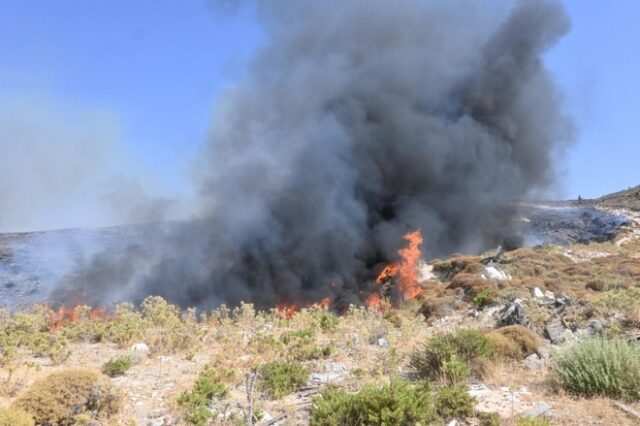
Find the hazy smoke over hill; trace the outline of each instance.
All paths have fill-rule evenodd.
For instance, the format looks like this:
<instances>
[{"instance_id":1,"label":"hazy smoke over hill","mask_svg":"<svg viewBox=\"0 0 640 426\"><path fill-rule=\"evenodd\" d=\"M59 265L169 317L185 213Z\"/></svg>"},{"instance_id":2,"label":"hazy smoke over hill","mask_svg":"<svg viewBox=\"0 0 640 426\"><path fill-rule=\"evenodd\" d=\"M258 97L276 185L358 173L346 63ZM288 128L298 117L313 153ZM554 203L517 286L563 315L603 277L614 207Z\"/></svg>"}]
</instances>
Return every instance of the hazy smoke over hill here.
<instances>
[{"instance_id":1,"label":"hazy smoke over hill","mask_svg":"<svg viewBox=\"0 0 640 426\"><path fill-rule=\"evenodd\" d=\"M331 283L337 297L356 301L359 289L381 263L394 260L404 232L421 227L429 256L461 250L475 250L513 240L511 202L554 182L554 157L569 139L570 125L561 111L558 94L540 56L569 29L568 20L556 1L521 1L505 16L486 12L496 3L365 0L354 0L263 2L259 6L268 39L243 79L225 91L216 108L209 138L202 150L197 169L204 218L154 234L144 246L132 246L124 253L104 253L84 264L56 292L60 299L74 293L93 304L157 293L183 305L212 305L246 300L269 306L284 300L314 300L328 295Z\"/></svg>"}]
</instances>

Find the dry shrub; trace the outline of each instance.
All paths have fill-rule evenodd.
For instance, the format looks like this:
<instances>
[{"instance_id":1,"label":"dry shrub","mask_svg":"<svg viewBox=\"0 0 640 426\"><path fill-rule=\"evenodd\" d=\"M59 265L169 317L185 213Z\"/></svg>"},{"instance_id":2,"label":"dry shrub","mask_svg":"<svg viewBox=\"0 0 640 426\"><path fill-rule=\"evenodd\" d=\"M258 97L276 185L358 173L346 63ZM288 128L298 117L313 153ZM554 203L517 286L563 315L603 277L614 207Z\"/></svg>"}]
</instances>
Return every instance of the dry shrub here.
<instances>
[{"instance_id":1,"label":"dry shrub","mask_svg":"<svg viewBox=\"0 0 640 426\"><path fill-rule=\"evenodd\" d=\"M532 331L520 325L511 325L494 331L489 335L498 335L502 336L510 341L507 348L510 352L511 356L508 358L519 359L524 358L531 354L536 353L542 344L541 339ZM497 347L495 351L499 351Z\"/></svg>"},{"instance_id":2,"label":"dry shrub","mask_svg":"<svg viewBox=\"0 0 640 426\"><path fill-rule=\"evenodd\" d=\"M595 279L588 281L585 287L590 290L591 290L595 292L601 292L605 290L606 288L606 284L603 280L599 279Z\"/></svg>"},{"instance_id":3,"label":"dry shrub","mask_svg":"<svg viewBox=\"0 0 640 426\"><path fill-rule=\"evenodd\" d=\"M433 272L441 274L446 278L450 278L461 272L472 273L480 273L484 268L480 262L481 258L477 256L468 256L460 254L453 254L448 260L437 260L433 262Z\"/></svg>"},{"instance_id":4,"label":"dry shrub","mask_svg":"<svg viewBox=\"0 0 640 426\"><path fill-rule=\"evenodd\" d=\"M522 354L521 350L518 344L512 339L500 333L494 331L487 334L487 338L488 338L494 350L494 355L499 358L506 359L517 359L521 358Z\"/></svg>"},{"instance_id":5,"label":"dry shrub","mask_svg":"<svg viewBox=\"0 0 640 426\"><path fill-rule=\"evenodd\" d=\"M8 408L0 407L0 426L34 426L34 422L33 418L29 414L22 410L13 408Z\"/></svg>"},{"instance_id":6,"label":"dry shrub","mask_svg":"<svg viewBox=\"0 0 640 426\"><path fill-rule=\"evenodd\" d=\"M640 278L640 261L638 260L628 259L630 260L625 260L619 263L618 268L619 273L630 277L636 279Z\"/></svg>"},{"instance_id":7,"label":"dry shrub","mask_svg":"<svg viewBox=\"0 0 640 426\"><path fill-rule=\"evenodd\" d=\"M491 291L495 293L497 290L497 283L493 280L487 280L476 274L461 272L454 276L446 289L451 289L462 288L467 296L471 298L486 290Z\"/></svg>"},{"instance_id":8,"label":"dry shrub","mask_svg":"<svg viewBox=\"0 0 640 426\"><path fill-rule=\"evenodd\" d=\"M423 315L425 319L429 319L433 317L440 318L449 315L452 309L452 305L454 302L454 297L450 296L443 296L441 297L427 298L422 305L420 309L419 313Z\"/></svg>"},{"instance_id":9,"label":"dry shrub","mask_svg":"<svg viewBox=\"0 0 640 426\"><path fill-rule=\"evenodd\" d=\"M54 373L37 382L14 401L13 407L27 412L33 416L37 424L74 425L78 415L90 413L97 417L108 417L119 410L119 399L115 394L108 383L102 380L98 372L86 369L73 369Z\"/></svg>"}]
</instances>

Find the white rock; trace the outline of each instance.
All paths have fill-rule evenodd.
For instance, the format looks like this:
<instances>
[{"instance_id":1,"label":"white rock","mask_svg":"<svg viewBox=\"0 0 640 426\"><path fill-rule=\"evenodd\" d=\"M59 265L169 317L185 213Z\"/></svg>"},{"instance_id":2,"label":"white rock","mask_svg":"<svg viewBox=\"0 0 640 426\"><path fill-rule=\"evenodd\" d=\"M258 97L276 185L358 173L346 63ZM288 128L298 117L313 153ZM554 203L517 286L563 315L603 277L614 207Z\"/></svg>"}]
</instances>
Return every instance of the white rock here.
<instances>
[{"instance_id":1,"label":"white rock","mask_svg":"<svg viewBox=\"0 0 640 426\"><path fill-rule=\"evenodd\" d=\"M448 426L457 426L458 423L456 419L454 419L450 421L447 425Z\"/></svg>"},{"instance_id":2,"label":"white rock","mask_svg":"<svg viewBox=\"0 0 640 426\"><path fill-rule=\"evenodd\" d=\"M553 409L553 406L544 402L542 402L533 407L527 414L528 417L535 418L540 416L544 414Z\"/></svg>"},{"instance_id":3,"label":"white rock","mask_svg":"<svg viewBox=\"0 0 640 426\"><path fill-rule=\"evenodd\" d=\"M501 281L505 281L510 279L510 278L505 272L500 270L493 266L486 266L481 276L485 279L491 279Z\"/></svg>"},{"instance_id":4,"label":"white rock","mask_svg":"<svg viewBox=\"0 0 640 426\"><path fill-rule=\"evenodd\" d=\"M310 380L311 383L322 383L335 382L340 381L344 379L344 375L339 373L312 373Z\"/></svg>"},{"instance_id":5,"label":"white rock","mask_svg":"<svg viewBox=\"0 0 640 426\"><path fill-rule=\"evenodd\" d=\"M418 266L418 282L421 283L428 280L432 279L436 279L436 275L433 272L433 266L421 260Z\"/></svg>"},{"instance_id":6,"label":"white rock","mask_svg":"<svg viewBox=\"0 0 640 426\"><path fill-rule=\"evenodd\" d=\"M139 353L148 354L150 350L149 351L149 347L144 343L140 342L134 344L130 347L130 351Z\"/></svg>"},{"instance_id":7,"label":"white rock","mask_svg":"<svg viewBox=\"0 0 640 426\"><path fill-rule=\"evenodd\" d=\"M377 341L378 346L383 347L388 347L388 343L386 339L384 338L379 338Z\"/></svg>"},{"instance_id":8,"label":"white rock","mask_svg":"<svg viewBox=\"0 0 640 426\"><path fill-rule=\"evenodd\" d=\"M533 292L534 297L538 299L540 299L544 297L544 293L537 287L534 287Z\"/></svg>"}]
</instances>

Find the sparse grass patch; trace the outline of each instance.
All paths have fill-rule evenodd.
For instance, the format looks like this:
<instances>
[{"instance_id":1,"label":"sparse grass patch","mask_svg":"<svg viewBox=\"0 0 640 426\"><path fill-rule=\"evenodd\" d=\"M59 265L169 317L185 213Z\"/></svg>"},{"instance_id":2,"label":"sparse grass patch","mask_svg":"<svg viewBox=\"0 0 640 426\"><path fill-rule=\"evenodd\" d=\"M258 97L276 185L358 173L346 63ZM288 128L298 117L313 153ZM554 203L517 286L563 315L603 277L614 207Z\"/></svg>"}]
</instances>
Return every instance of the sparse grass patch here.
<instances>
[{"instance_id":1,"label":"sparse grass patch","mask_svg":"<svg viewBox=\"0 0 640 426\"><path fill-rule=\"evenodd\" d=\"M285 362L275 361L267 363L260 368L260 379L258 383L258 389L274 399L278 399L291 393L306 383L309 376L309 370L298 362Z\"/></svg>"},{"instance_id":2,"label":"sparse grass patch","mask_svg":"<svg viewBox=\"0 0 640 426\"><path fill-rule=\"evenodd\" d=\"M622 338L607 339L599 337L584 340L571 346L556 356L555 369L564 387L571 393L586 396L592 396L599 395L630 400L637 400L640 396L640 346L636 343L630 342Z\"/></svg>"},{"instance_id":3,"label":"sparse grass patch","mask_svg":"<svg viewBox=\"0 0 640 426\"><path fill-rule=\"evenodd\" d=\"M550 420L543 418L535 418L529 417L521 416L516 419L516 426L553 426Z\"/></svg>"},{"instance_id":4,"label":"sparse grass patch","mask_svg":"<svg viewBox=\"0 0 640 426\"><path fill-rule=\"evenodd\" d=\"M33 416L37 424L71 425L76 423L76 416L83 414L88 414L90 418L107 417L116 413L119 408L119 398L112 390L108 383L101 381L98 373L92 370L80 369L73 369L53 373L36 383L17 398L12 407L26 411Z\"/></svg>"}]
</instances>

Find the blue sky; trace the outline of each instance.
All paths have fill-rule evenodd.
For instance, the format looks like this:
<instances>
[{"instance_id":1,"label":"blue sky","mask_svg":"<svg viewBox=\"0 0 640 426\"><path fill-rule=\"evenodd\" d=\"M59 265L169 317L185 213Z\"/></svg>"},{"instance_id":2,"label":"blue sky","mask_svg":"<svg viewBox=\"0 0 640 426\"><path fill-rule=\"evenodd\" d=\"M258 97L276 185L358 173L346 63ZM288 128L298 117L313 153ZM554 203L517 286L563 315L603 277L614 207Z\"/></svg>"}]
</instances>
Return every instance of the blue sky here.
<instances>
[{"instance_id":1,"label":"blue sky","mask_svg":"<svg viewBox=\"0 0 640 426\"><path fill-rule=\"evenodd\" d=\"M117 139L118 149L112 150L110 168L125 173L135 170L154 177L154 184L168 193L179 193L188 187L187 164L206 135L215 98L221 89L243 71L243 66L261 40L260 30L249 12L223 15L214 11L207 0L144 0L74 1L3 0L0 4L0 109L3 100L27 98L48 106L39 112L49 117L60 115L73 122L100 123L94 128ZM604 1L564 0L572 22L572 32L545 58L564 94L568 111L575 118L578 142L569 152L564 183L565 195L591 197L640 183L640 102L640 26L640 3L634 0ZM60 132L74 132L80 141L91 135L64 128ZM77 188L76 198L84 197L85 188Z\"/></svg>"}]
</instances>

